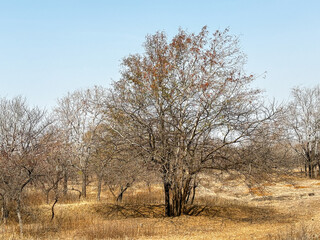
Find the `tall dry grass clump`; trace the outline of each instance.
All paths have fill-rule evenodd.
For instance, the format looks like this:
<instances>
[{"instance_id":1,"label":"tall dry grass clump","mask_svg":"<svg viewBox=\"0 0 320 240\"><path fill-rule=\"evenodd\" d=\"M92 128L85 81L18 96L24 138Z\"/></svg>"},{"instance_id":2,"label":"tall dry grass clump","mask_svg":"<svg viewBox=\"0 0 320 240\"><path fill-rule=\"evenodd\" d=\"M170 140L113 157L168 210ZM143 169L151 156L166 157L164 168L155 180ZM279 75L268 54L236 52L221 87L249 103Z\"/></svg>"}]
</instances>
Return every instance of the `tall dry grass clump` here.
<instances>
[{"instance_id":1,"label":"tall dry grass clump","mask_svg":"<svg viewBox=\"0 0 320 240\"><path fill-rule=\"evenodd\" d=\"M78 230L74 237L75 238L82 238L90 240L97 239L129 239L136 238L144 236L145 237L156 235L155 226L138 223L135 219L131 219L127 221L98 221L96 220L92 221L90 227L85 228Z\"/></svg>"},{"instance_id":2,"label":"tall dry grass clump","mask_svg":"<svg viewBox=\"0 0 320 240\"><path fill-rule=\"evenodd\" d=\"M288 229L290 230L286 231L273 235L270 234L268 237L272 240L316 240L320 239L320 234L318 230L316 230L314 226L306 226L305 224L301 224L299 225L293 225Z\"/></svg>"},{"instance_id":3,"label":"tall dry grass clump","mask_svg":"<svg viewBox=\"0 0 320 240\"><path fill-rule=\"evenodd\" d=\"M131 191L124 195L123 202L125 204L136 205L155 204L162 204L163 202L163 190L158 188L152 188L152 187L148 189L139 189L135 191Z\"/></svg>"},{"instance_id":4,"label":"tall dry grass clump","mask_svg":"<svg viewBox=\"0 0 320 240\"><path fill-rule=\"evenodd\" d=\"M25 199L23 207L24 227L24 239L128 239L151 236L158 234L152 222L147 220L154 215L149 213L151 208L147 207L141 208L145 205L159 204L161 200L159 192L139 190L130 192L124 198L122 203L115 203L109 193L105 193L108 197L107 201L96 202L95 197L85 199L79 199L76 193L71 192L66 196L59 199L58 203L55 207L55 217L51 221L52 196L48 205L45 196L42 192L31 189L25 192ZM0 239L20 239L19 234L19 230L15 214L15 206L12 206L9 220L6 226L0 224ZM162 212L162 208L156 210Z\"/></svg>"}]
</instances>

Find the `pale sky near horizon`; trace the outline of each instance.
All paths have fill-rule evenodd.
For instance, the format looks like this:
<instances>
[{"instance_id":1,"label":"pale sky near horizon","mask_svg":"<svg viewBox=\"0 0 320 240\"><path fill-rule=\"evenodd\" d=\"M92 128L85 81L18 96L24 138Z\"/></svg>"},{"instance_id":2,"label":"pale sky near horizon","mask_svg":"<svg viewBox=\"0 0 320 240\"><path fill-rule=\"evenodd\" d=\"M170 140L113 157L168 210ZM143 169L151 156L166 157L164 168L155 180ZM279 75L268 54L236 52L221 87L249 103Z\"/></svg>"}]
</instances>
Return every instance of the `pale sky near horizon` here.
<instances>
[{"instance_id":1,"label":"pale sky near horizon","mask_svg":"<svg viewBox=\"0 0 320 240\"><path fill-rule=\"evenodd\" d=\"M274 98L278 101L286 101L292 88L296 86L312 87L320 83L319 59L320 53L320 1L312 0L203 0L194 1L184 0L164 0L160 1L134 0L121 1L95 0L56 0L52 1L34 0L0 0L0 97L12 98L17 95L25 96L30 104L50 109L55 104L57 99L72 91L98 85L109 87L111 82L118 79L121 59L130 54L143 52L142 45L147 34L152 34L159 30L164 30L171 38L180 27L191 32L199 32L204 25L208 26L210 32L230 26L230 33L240 37L242 50L248 55L247 72L261 75L267 71L266 78L259 77L253 85L265 90L268 98Z\"/></svg>"}]
</instances>

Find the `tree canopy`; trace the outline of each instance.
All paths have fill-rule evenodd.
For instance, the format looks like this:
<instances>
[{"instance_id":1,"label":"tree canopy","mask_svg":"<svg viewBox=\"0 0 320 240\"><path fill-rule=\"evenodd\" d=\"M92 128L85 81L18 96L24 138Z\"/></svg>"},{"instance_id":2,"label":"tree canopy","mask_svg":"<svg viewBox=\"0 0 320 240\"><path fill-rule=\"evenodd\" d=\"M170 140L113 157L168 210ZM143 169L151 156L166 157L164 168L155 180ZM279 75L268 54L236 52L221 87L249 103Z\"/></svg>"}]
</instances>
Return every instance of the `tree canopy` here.
<instances>
[{"instance_id":1,"label":"tree canopy","mask_svg":"<svg viewBox=\"0 0 320 240\"><path fill-rule=\"evenodd\" d=\"M147 36L144 45L145 52L141 54L130 55L123 60L122 67L122 77L119 81L115 82L109 107L115 121L114 130L140 149L142 154L147 158L149 163L154 165L162 175L166 196L166 215L171 216L181 215L185 202L190 191L190 185L195 175L205 168L227 168L230 163L227 158L222 157L224 148L246 140L262 121L268 117L262 110L259 100L259 90L250 88L250 83L255 79L254 75L247 75L242 69L247 59L240 49L238 38L229 34L229 30L217 31L211 35L204 26L199 34L189 33L180 29L177 35L168 41L166 34L162 32Z\"/></svg>"}]
</instances>

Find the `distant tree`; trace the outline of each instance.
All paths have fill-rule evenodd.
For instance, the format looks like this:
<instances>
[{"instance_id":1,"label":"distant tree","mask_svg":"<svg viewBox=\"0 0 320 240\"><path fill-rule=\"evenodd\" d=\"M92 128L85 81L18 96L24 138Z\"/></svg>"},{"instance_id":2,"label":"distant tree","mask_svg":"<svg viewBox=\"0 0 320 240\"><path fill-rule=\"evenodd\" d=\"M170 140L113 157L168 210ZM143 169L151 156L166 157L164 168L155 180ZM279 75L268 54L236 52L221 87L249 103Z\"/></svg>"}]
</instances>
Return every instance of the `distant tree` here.
<instances>
[{"instance_id":1,"label":"distant tree","mask_svg":"<svg viewBox=\"0 0 320 240\"><path fill-rule=\"evenodd\" d=\"M217 31L210 36L205 26L199 34L188 33L181 29L169 43L165 33L159 32L154 35L147 36L144 46L145 52L140 54L131 55L123 59L122 79L114 83L112 98L109 102L109 117L114 121L113 130L129 143L140 151L149 165L158 171L163 181L166 216L179 216L184 212L194 177L205 168L214 168L224 170L229 166L229 159L222 158L220 153L229 146L236 146L241 142L247 140L261 123L270 117L267 112L263 112L259 100L259 90L251 89L250 84L256 77L244 73L243 67L246 60L245 56L239 49L238 38L230 35L228 29L224 31Z\"/></svg>"},{"instance_id":2,"label":"distant tree","mask_svg":"<svg viewBox=\"0 0 320 240\"><path fill-rule=\"evenodd\" d=\"M302 157L304 163L305 171L308 177L313 178L315 175L317 166L320 174L320 158L319 154L320 130L320 87L318 86L311 88L294 88L292 91L292 100L289 104L288 109L288 118L287 118L289 142L298 155Z\"/></svg>"},{"instance_id":3,"label":"distant tree","mask_svg":"<svg viewBox=\"0 0 320 240\"><path fill-rule=\"evenodd\" d=\"M107 173L109 173L105 177L105 182L116 201L116 202L120 203L122 202L124 193L136 182L143 179L145 172L145 167L143 163L141 156L134 147L126 144L127 145L122 145L118 146L119 151L114 157L110 163Z\"/></svg>"},{"instance_id":4,"label":"distant tree","mask_svg":"<svg viewBox=\"0 0 320 240\"><path fill-rule=\"evenodd\" d=\"M119 146L120 142L117 141L118 137L113 134L113 130L112 132L106 123L100 125L96 130L93 139L94 144L92 145L91 166L92 172L96 173L97 181L97 200L100 201L102 186L106 178L110 178L110 176L112 165L117 157L118 157L121 150Z\"/></svg>"},{"instance_id":5,"label":"distant tree","mask_svg":"<svg viewBox=\"0 0 320 240\"><path fill-rule=\"evenodd\" d=\"M23 199L22 194L27 185L36 180L39 176L41 172L41 165L40 163L43 149L41 140L45 134L47 129L51 122L46 119L46 112L36 108L31 108L27 105L26 100L21 97L16 97L11 100L5 99L0 99L0 194L2 198L2 206L4 223L9 215L7 205L10 200L16 202L16 211L19 222L20 230L20 234L23 235L23 225L21 213L21 206Z\"/></svg>"},{"instance_id":6,"label":"distant tree","mask_svg":"<svg viewBox=\"0 0 320 240\"><path fill-rule=\"evenodd\" d=\"M109 122L105 121L99 125L94 133L92 140L93 141L91 159L91 170L96 174L97 180L97 200L100 201L102 187L103 183L107 185L110 191L115 198L117 202L121 202L124 192L133 185L136 180L143 178L143 171L145 168L139 152L125 140L116 133L113 130Z\"/></svg>"},{"instance_id":7,"label":"distant tree","mask_svg":"<svg viewBox=\"0 0 320 240\"><path fill-rule=\"evenodd\" d=\"M249 186L267 181L269 182L277 176L282 176L289 173L295 165L294 164L293 152L287 143L287 139L284 118L284 108L279 108L274 112L274 117L269 120L264 122L259 126L257 128L251 136L249 141L243 142L237 147L232 149L234 161L238 163L232 168L245 177L248 185ZM270 106L269 109L274 109L275 107Z\"/></svg>"},{"instance_id":8,"label":"distant tree","mask_svg":"<svg viewBox=\"0 0 320 240\"><path fill-rule=\"evenodd\" d=\"M105 94L105 90L100 87L94 87L94 88L81 91L77 91L70 93L65 97L58 101L58 106L55 110L60 129L63 129L66 137L66 144L71 147L72 156L70 160L71 165L81 172L82 179L82 196L86 198L86 190L88 182L89 169L94 140L95 131L97 130L100 123L102 123L104 115L102 107L104 102Z\"/></svg>"},{"instance_id":9,"label":"distant tree","mask_svg":"<svg viewBox=\"0 0 320 240\"><path fill-rule=\"evenodd\" d=\"M70 149L65 145L64 136L63 132L59 129L52 125L47 132L47 133L41 140L42 146L43 148L41 160L38 164L41 164L40 175L36 182L46 194L46 201L49 205L49 196L50 192L54 192L55 201L59 201L58 200L61 194L65 192L65 187L59 189L59 185L60 185L65 176L65 170L69 166L68 159L70 159Z\"/></svg>"}]
</instances>

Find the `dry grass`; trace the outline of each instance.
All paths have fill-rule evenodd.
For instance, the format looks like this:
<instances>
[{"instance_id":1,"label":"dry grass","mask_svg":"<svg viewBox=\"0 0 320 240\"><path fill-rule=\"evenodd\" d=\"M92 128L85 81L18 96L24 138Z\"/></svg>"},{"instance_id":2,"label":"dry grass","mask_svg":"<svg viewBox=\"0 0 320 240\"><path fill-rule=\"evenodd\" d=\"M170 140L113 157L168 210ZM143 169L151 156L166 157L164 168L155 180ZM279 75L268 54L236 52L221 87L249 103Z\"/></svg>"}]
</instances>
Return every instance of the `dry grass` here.
<instances>
[{"instance_id":1,"label":"dry grass","mask_svg":"<svg viewBox=\"0 0 320 240\"><path fill-rule=\"evenodd\" d=\"M269 223L290 223L294 216L278 212L274 209L269 207L264 207L254 206L249 204L245 202L241 202L234 200L230 200L219 198L201 198L196 202L200 204L196 207L205 207L205 210L198 216L215 217L231 220L235 222L241 222L254 224Z\"/></svg>"},{"instance_id":2,"label":"dry grass","mask_svg":"<svg viewBox=\"0 0 320 240\"><path fill-rule=\"evenodd\" d=\"M308 226L304 224L299 224L298 226L296 225L291 225L289 229L288 230L284 232L280 232L276 234L271 235L270 233L269 238L269 239L274 240L316 240L320 239L320 234L316 233L318 231L314 229L314 226Z\"/></svg>"},{"instance_id":3,"label":"dry grass","mask_svg":"<svg viewBox=\"0 0 320 240\"><path fill-rule=\"evenodd\" d=\"M271 196L271 194L265 190L262 186L257 186L259 187L253 187L249 189L249 191L250 193L255 195L258 196Z\"/></svg>"},{"instance_id":4,"label":"dry grass","mask_svg":"<svg viewBox=\"0 0 320 240\"><path fill-rule=\"evenodd\" d=\"M60 199L55 209L56 217L51 222L51 205L46 204L45 196L40 192L32 190L26 192L23 209L25 226L24 231L25 239L151 239L273 239L281 240L294 239L320 239L314 237L318 229L309 226L299 225L299 221L307 219L297 215L296 212L283 211L267 206L260 206L261 202L249 202L215 197L207 195L197 196L194 206L187 206L187 210L184 216L173 218L164 218L163 193L161 187L157 186L150 188L143 186L132 188L125 193L122 204L116 204L111 194L107 191L102 192L102 202L95 201L95 186L90 186L88 190L88 198L79 200L77 192L71 192L65 197ZM0 225L0 239L18 239L18 233L17 220L15 216L11 216L9 223L6 227ZM266 192L264 188L252 188L252 193L258 196L266 196L272 193ZM295 186L302 190L309 187L303 183L291 185L291 192ZM310 205L313 209L319 204ZM11 206L13 214L15 206ZM273 184L264 186L273 187ZM288 227L289 231L284 231Z\"/></svg>"},{"instance_id":5,"label":"dry grass","mask_svg":"<svg viewBox=\"0 0 320 240\"><path fill-rule=\"evenodd\" d=\"M283 186L287 187L293 187L293 185L291 184L287 184Z\"/></svg>"},{"instance_id":6,"label":"dry grass","mask_svg":"<svg viewBox=\"0 0 320 240\"><path fill-rule=\"evenodd\" d=\"M32 208L28 207L28 215L25 211L25 219L24 233L25 239L123 239L127 238L131 239L140 236L150 236L155 234L155 227L147 223L141 223L141 220L137 221L133 218L128 216L126 217L122 216L117 219L110 217L104 216L102 209L108 210L112 209L113 205L100 203L88 202L80 202L72 204L61 204L56 206L56 217L52 222L50 219L50 206L42 205ZM18 229L17 224L13 221L6 227L6 231L0 236L4 239L18 239Z\"/></svg>"},{"instance_id":7,"label":"dry grass","mask_svg":"<svg viewBox=\"0 0 320 240\"><path fill-rule=\"evenodd\" d=\"M300 189L309 188L308 186L303 186L291 184L287 184L283 186L288 187L292 188L290 187L292 187L296 189Z\"/></svg>"},{"instance_id":8,"label":"dry grass","mask_svg":"<svg viewBox=\"0 0 320 240\"><path fill-rule=\"evenodd\" d=\"M269 221L279 221L279 217L275 212L265 208L250 207L249 204L217 198L211 198L207 197L197 199L195 206L188 206L188 215L176 218L164 218L164 208L161 197L162 192L155 189L150 193L146 192L136 191L136 194L128 194L123 204L116 204L105 202L96 202L91 200L69 203L61 203L56 206L56 216L54 220L50 222L50 205L43 204L43 200L36 201L36 197L32 197L28 203L37 204L32 206L25 206L24 211L25 221L24 233L25 239L125 239L148 238L152 237L159 238L182 236L187 233L190 235L197 236L203 234L210 234L235 223L254 224L259 224ZM7 226L6 233L0 235L4 239L18 239L18 229L15 218L10 225Z\"/></svg>"},{"instance_id":9,"label":"dry grass","mask_svg":"<svg viewBox=\"0 0 320 240\"><path fill-rule=\"evenodd\" d=\"M25 205L30 206L36 206L47 203L46 202L46 197L44 193L33 188L29 188L31 189L27 189L24 194L24 201L23 201Z\"/></svg>"},{"instance_id":10,"label":"dry grass","mask_svg":"<svg viewBox=\"0 0 320 240\"><path fill-rule=\"evenodd\" d=\"M155 230L153 226L141 224L132 219L128 220L105 220L92 216L83 216L76 214L75 216L63 215L59 217L53 222L47 222L44 224L40 224L26 228L25 233L27 239L33 238L42 239L111 239L116 239L135 238L139 236L151 236L155 234Z\"/></svg>"},{"instance_id":11,"label":"dry grass","mask_svg":"<svg viewBox=\"0 0 320 240\"><path fill-rule=\"evenodd\" d=\"M274 186L277 184L270 182L266 183L263 183L262 186L266 187L270 186Z\"/></svg>"},{"instance_id":12,"label":"dry grass","mask_svg":"<svg viewBox=\"0 0 320 240\"><path fill-rule=\"evenodd\" d=\"M310 187L305 186L301 186L297 185L299 186L294 186L295 189L299 189L308 188Z\"/></svg>"},{"instance_id":13,"label":"dry grass","mask_svg":"<svg viewBox=\"0 0 320 240\"><path fill-rule=\"evenodd\" d=\"M163 192L161 188L153 187L149 188L151 189L145 188L139 189L134 191L130 191L124 195L123 202L125 204L143 205L146 204L158 204L163 203Z\"/></svg>"}]
</instances>

